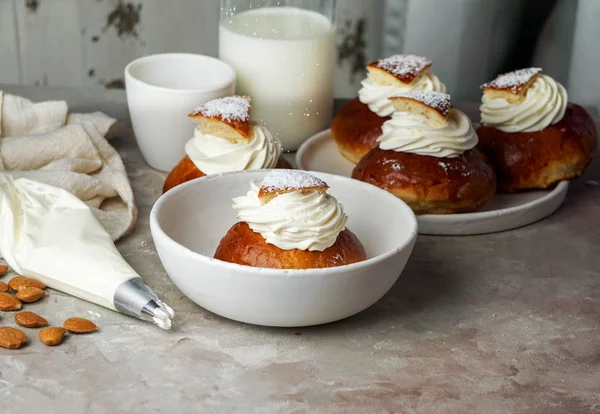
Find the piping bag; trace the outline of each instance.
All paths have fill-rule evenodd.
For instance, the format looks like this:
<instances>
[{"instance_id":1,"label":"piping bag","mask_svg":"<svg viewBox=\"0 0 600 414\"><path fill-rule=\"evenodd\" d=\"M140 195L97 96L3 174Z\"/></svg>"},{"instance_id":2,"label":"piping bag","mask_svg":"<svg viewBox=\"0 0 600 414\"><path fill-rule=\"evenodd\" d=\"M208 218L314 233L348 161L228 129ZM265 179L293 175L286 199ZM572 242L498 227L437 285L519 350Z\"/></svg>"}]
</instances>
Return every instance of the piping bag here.
<instances>
[{"instance_id":1,"label":"piping bag","mask_svg":"<svg viewBox=\"0 0 600 414\"><path fill-rule=\"evenodd\" d=\"M15 272L23 276L38 279L50 287L82 299L131 316L154 323L164 329L170 329L174 312L168 305L161 301L129 264L123 259L109 235L86 204L65 190L26 179L13 180L9 175L0 173L0 254Z\"/></svg>"}]
</instances>

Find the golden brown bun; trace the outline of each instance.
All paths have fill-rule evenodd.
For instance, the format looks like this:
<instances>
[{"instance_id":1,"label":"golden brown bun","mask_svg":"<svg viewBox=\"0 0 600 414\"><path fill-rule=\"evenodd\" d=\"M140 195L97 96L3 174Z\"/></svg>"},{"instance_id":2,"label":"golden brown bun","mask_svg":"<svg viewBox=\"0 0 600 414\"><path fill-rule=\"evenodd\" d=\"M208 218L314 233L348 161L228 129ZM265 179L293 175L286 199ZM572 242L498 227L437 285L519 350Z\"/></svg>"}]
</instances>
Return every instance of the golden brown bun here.
<instances>
[{"instance_id":1,"label":"golden brown bun","mask_svg":"<svg viewBox=\"0 0 600 414\"><path fill-rule=\"evenodd\" d=\"M564 118L558 123L550 126L539 132L507 133L490 127L482 126L477 130L479 141L478 148L487 155L498 172L498 192L512 192L530 189L544 189L564 180L569 180L580 176L595 154L597 143L597 132L593 121L588 113L578 105L568 103Z\"/></svg>"},{"instance_id":2,"label":"golden brown bun","mask_svg":"<svg viewBox=\"0 0 600 414\"><path fill-rule=\"evenodd\" d=\"M492 166L483 154L476 149L470 150L456 158L440 158L409 153L383 150L378 147L370 151L353 170L352 178L375 185L390 192L407 203L416 214L449 214L474 211L481 207L494 195L496 187L496 177Z\"/></svg>"},{"instance_id":3,"label":"golden brown bun","mask_svg":"<svg viewBox=\"0 0 600 414\"><path fill-rule=\"evenodd\" d=\"M228 140L234 143L248 141L250 134L250 126L251 98L247 96L233 96L216 99L208 102L188 115L198 126L199 129L202 133L220 137Z\"/></svg>"},{"instance_id":4,"label":"golden brown bun","mask_svg":"<svg viewBox=\"0 0 600 414\"><path fill-rule=\"evenodd\" d=\"M333 137L337 144L342 155L354 164L358 163L364 155L377 145L377 139L381 134L381 128L384 122L390 119L390 117L381 117L371 111L367 105L362 103L357 97L355 99L344 105L337 113L332 120L331 131Z\"/></svg>"},{"instance_id":5,"label":"golden brown bun","mask_svg":"<svg viewBox=\"0 0 600 414\"><path fill-rule=\"evenodd\" d=\"M239 222L232 227L222 239L214 255L216 259L247 266L267 268L292 269L326 268L345 265L366 260L366 253L363 246L355 235L347 229L342 231L333 245L323 251L308 251L295 249L289 250L284 250L266 242L262 235L251 230L247 223Z\"/></svg>"},{"instance_id":6,"label":"golden brown bun","mask_svg":"<svg viewBox=\"0 0 600 414\"><path fill-rule=\"evenodd\" d=\"M205 176L203 172L199 170L190 158L186 155L173 169L168 175L163 186L163 193L164 193L176 186L188 181ZM293 167L281 156L275 168L282 169L292 169Z\"/></svg>"},{"instance_id":7,"label":"golden brown bun","mask_svg":"<svg viewBox=\"0 0 600 414\"><path fill-rule=\"evenodd\" d=\"M163 186L163 193L167 192L167 191L176 186L188 181L205 176L203 172L199 170L190 158L186 155L171 171L168 175Z\"/></svg>"}]
</instances>

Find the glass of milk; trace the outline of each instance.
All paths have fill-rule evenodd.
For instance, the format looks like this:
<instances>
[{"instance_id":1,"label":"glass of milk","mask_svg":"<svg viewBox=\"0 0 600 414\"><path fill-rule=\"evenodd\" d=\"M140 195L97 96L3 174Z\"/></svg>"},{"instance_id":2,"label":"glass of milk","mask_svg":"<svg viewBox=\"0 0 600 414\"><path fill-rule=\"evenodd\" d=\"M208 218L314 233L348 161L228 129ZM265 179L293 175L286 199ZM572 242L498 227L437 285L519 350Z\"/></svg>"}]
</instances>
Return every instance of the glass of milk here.
<instances>
[{"instance_id":1,"label":"glass of milk","mask_svg":"<svg viewBox=\"0 0 600 414\"><path fill-rule=\"evenodd\" d=\"M333 98L333 79L335 56L334 0L221 0L221 9L219 33L219 58L233 67L237 75L237 94L250 95L252 99L252 119L263 124L279 137L286 151L295 151L305 139L329 126L332 114Z\"/></svg>"}]
</instances>

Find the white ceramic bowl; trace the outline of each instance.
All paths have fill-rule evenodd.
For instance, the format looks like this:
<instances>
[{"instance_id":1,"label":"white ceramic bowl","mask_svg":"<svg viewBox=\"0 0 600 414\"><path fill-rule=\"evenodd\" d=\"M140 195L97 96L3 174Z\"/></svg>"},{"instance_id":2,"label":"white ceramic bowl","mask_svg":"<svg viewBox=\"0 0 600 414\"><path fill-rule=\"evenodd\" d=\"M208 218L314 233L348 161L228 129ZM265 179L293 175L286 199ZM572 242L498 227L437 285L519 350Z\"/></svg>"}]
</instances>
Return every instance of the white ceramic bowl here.
<instances>
[{"instance_id":1,"label":"white ceramic bowl","mask_svg":"<svg viewBox=\"0 0 600 414\"><path fill-rule=\"evenodd\" d=\"M152 210L150 218L151 231L160 259L171 279L183 293L200 306L219 315L242 322L270 326L304 326L322 324L345 318L364 310L382 297L398 279L412 251L417 236L417 223L414 214L404 202L377 187L349 178L324 173L310 172L330 184L329 192L341 202L349 218L347 226L362 241L369 257L366 261L345 266L322 269L288 270L257 268L228 263L212 258L221 239L236 221L236 212L231 206L234 197L246 194L252 180L262 180L268 171L262 170L214 175L191 181L176 187L159 198Z\"/></svg>"}]
</instances>

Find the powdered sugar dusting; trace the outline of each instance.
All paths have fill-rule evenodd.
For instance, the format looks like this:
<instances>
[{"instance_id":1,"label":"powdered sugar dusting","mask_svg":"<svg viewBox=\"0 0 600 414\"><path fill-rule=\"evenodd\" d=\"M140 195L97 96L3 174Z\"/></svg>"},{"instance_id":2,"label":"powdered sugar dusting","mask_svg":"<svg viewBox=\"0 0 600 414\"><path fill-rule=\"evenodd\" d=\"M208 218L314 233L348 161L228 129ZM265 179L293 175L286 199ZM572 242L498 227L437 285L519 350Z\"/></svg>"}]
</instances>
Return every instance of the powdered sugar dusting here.
<instances>
[{"instance_id":1,"label":"powdered sugar dusting","mask_svg":"<svg viewBox=\"0 0 600 414\"><path fill-rule=\"evenodd\" d=\"M445 93L432 91L415 91L402 95L402 96L416 100L424 104L433 109L437 110L445 116L447 116L451 105L451 99L450 95Z\"/></svg>"},{"instance_id":2,"label":"powdered sugar dusting","mask_svg":"<svg viewBox=\"0 0 600 414\"><path fill-rule=\"evenodd\" d=\"M466 177L470 175L473 171L469 168L465 162L448 162L439 161L438 163L440 167L442 167L445 173L447 174L453 171L460 173L461 176Z\"/></svg>"},{"instance_id":3,"label":"powdered sugar dusting","mask_svg":"<svg viewBox=\"0 0 600 414\"><path fill-rule=\"evenodd\" d=\"M492 89L509 90L513 93L518 93L533 77L542 72L542 68L533 67L518 70L511 72L499 75L496 79L481 86L482 89Z\"/></svg>"},{"instance_id":4,"label":"powdered sugar dusting","mask_svg":"<svg viewBox=\"0 0 600 414\"><path fill-rule=\"evenodd\" d=\"M248 121L251 107L250 100L249 98L240 96L231 96L210 101L195 110L190 116L194 116L200 114L206 117L218 117L227 122L236 121Z\"/></svg>"},{"instance_id":5,"label":"powdered sugar dusting","mask_svg":"<svg viewBox=\"0 0 600 414\"><path fill-rule=\"evenodd\" d=\"M390 159L384 159L381 164L385 166L386 165L392 164L391 166L392 170L397 171L401 171L402 169L402 165L397 162L396 160Z\"/></svg>"},{"instance_id":6,"label":"powdered sugar dusting","mask_svg":"<svg viewBox=\"0 0 600 414\"><path fill-rule=\"evenodd\" d=\"M410 82L433 63L425 57L413 55L394 55L387 58L376 61L373 65L390 73L399 78L400 80Z\"/></svg>"},{"instance_id":7,"label":"powdered sugar dusting","mask_svg":"<svg viewBox=\"0 0 600 414\"><path fill-rule=\"evenodd\" d=\"M273 170L266 175L262 182L261 189L272 191L291 189L322 188L328 188L328 185L320 179L308 173L296 170Z\"/></svg>"}]
</instances>

